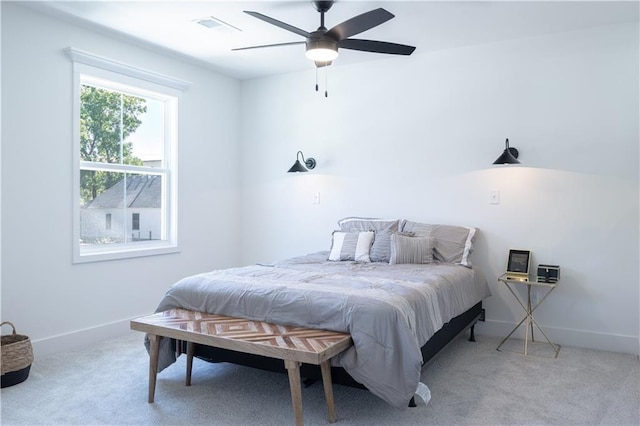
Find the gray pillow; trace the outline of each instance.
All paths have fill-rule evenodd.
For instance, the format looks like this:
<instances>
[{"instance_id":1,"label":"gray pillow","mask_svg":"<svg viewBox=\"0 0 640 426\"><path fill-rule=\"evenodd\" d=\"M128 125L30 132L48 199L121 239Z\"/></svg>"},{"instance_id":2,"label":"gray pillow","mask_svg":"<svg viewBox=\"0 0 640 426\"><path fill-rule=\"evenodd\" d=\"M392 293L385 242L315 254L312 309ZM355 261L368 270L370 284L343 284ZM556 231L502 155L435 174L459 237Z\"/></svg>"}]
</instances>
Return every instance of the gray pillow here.
<instances>
[{"instance_id":1,"label":"gray pillow","mask_svg":"<svg viewBox=\"0 0 640 426\"><path fill-rule=\"evenodd\" d=\"M375 231L375 238L371 250L370 256L372 262L383 262L388 263L390 258L391 243L390 238L393 233L399 231L399 220L391 220L370 218L352 217L348 217L337 221L341 231L349 232L364 231Z\"/></svg>"},{"instance_id":2,"label":"gray pillow","mask_svg":"<svg viewBox=\"0 0 640 426\"><path fill-rule=\"evenodd\" d=\"M477 232L476 228L458 226L425 224L404 220L402 220L400 230L404 232L414 232L416 236L427 237L432 237L434 240L434 251L435 259L442 262L460 264L466 266L471 266L469 256L473 248L472 244Z\"/></svg>"},{"instance_id":3,"label":"gray pillow","mask_svg":"<svg viewBox=\"0 0 640 426\"><path fill-rule=\"evenodd\" d=\"M390 264L426 264L433 263L434 259L433 254L433 243L434 241L432 237L415 237L403 235L398 233L395 233L390 236L391 246Z\"/></svg>"}]
</instances>

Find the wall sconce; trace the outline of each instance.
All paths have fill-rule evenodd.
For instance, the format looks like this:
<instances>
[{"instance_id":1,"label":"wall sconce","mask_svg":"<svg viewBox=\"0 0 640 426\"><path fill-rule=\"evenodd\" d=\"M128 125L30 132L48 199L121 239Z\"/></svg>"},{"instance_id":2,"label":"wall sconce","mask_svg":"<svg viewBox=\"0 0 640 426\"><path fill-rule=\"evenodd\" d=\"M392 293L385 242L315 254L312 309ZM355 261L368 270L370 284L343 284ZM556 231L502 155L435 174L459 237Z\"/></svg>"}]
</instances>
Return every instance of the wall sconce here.
<instances>
[{"instance_id":1,"label":"wall sconce","mask_svg":"<svg viewBox=\"0 0 640 426\"><path fill-rule=\"evenodd\" d=\"M505 149L501 155L492 164L521 164L517 159L519 155L518 149L509 146L509 140L507 137L506 141L506 145Z\"/></svg>"},{"instance_id":2,"label":"wall sconce","mask_svg":"<svg viewBox=\"0 0 640 426\"><path fill-rule=\"evenodd\" d=\"M309 158L305 160L302 151L298 151L296 161L293 165L288 171L289 173L296 172L308 172L308 169L314 169L316 165L316 160L313 158ZM302 163L301 163L299 159L302 156ZM301 164L303 163L306 165Z\"/></svg>"}]
</instances>

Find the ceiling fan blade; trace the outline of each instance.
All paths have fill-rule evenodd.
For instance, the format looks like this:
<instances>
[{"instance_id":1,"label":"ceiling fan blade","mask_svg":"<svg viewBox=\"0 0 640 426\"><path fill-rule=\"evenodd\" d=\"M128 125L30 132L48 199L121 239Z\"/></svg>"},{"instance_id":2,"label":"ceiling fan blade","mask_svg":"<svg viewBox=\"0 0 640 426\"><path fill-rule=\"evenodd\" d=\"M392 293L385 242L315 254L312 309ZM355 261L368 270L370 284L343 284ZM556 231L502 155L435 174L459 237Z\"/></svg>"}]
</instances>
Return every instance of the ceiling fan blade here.
<instances>
[{"instance_id":1,"label":"ceiling fan blade","mask_svg":"<svg viewBox=\"0 0 640 426\"><path fill-rule=\"evenodd\" d=\"M404 55L411 55L416 48L417 47L389 42L357 39L346 39L340 41L338 44L340 48L362 51L377 53Z\"/></svg>"},{"instance_id":2,"label":"ceiling fan blade","mask_svg":"<svg viewBox=\"0 0 640 426\"><path fill-rule=\"evenodd\" d=\"M308 32L288 24L262 14L252 11L244 11L245 13L250 15L265 22L269 23L278 27L289 31L302 36L306 38L310 36Z\"/></svg>"},{"instance_id":3,"label":"ceiling fan blade","mask_svg":"<svg viewBox=\"0 0 640 426\"><path fill-rule=\"evenodd\" d=\"M382 8L378 8L354 17L339 24L327 31L326 35L337 41L340 41L352 36L363 32L379 25L393 18L394 15Z\"/></svg>"},{"instance_id":4,"label":"ceiling fan blade","mask_svg":"<svg viewBox=\"0 0 640 426\"><path fill-rule=\"evenodd\" d=\"M283 46L296 45L305 44L305 41L301 41L297 42L293 42L281 43L265 45L253 46L236 48L230 49L233 51L247 50L254 49L272 47L278 47Z\"/></svg>"}]
</instances>

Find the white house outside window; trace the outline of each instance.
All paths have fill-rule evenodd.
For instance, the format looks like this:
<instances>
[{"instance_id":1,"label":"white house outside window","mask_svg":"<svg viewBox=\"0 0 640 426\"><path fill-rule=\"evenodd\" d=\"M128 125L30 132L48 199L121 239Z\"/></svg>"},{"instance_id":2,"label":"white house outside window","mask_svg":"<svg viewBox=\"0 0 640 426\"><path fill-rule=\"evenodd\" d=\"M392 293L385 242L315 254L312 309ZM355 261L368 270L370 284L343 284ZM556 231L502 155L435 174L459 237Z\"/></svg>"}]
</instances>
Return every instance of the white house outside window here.
<instances>
[{"instance_id":1,"label":"white house outside window","mask_svg":"<svg viewBox=\"0 0 640 426\"><path fill-rule=\"evenodd\" d=\"M172 86L184 87L185 83L69 48L68 52L74 61L74 155L75 159L74 200L74 262L96 261L173 252L177 251L177 217L176 213L177 187L177 113L180 91Z\"/></svg>"}]
</instances>

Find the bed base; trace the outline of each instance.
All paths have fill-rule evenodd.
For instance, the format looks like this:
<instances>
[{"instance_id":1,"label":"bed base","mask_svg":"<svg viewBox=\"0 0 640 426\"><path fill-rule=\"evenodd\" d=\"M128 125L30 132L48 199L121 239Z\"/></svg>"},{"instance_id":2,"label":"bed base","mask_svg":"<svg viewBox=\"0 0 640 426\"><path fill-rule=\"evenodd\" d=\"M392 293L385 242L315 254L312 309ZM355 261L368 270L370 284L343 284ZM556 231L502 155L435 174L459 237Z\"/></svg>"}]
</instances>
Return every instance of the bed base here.
<instances>
[{"instance_id":1,"label":"bed base","mask_svg":"<svg viewBox=\"0 0 640 426\"><path fill-rule=\"evenodd\" d=\"M423 366L462 332L470 330L469 341L475 341L474 332L474 326L483 315L482 302L480 301L467 311L448 322L437 332L428 341L421 349L423 356ZM194 356L206 361L214 363L225 362L276 372L287 373L280 360L251 354L238 352L225 349L195 344ZM356 381L342 367L331 367L332 382L358 388L366 389L363 385ZM318 365L302 364L300 374L307 386L322 378L321 371Z\"/></svg>"}]
</instances>

